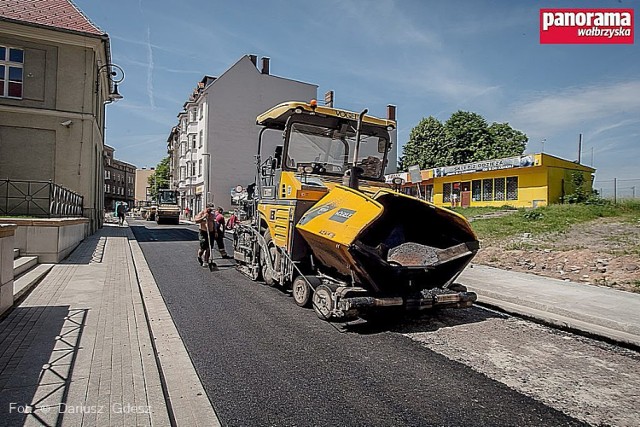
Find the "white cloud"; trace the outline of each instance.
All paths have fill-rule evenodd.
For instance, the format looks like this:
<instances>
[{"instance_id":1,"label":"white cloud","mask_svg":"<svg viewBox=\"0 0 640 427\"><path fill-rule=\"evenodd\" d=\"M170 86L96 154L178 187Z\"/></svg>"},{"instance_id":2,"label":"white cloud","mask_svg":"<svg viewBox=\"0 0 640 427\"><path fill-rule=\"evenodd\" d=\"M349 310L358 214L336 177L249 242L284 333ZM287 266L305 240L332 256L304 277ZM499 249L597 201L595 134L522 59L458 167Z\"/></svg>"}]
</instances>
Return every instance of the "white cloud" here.
<instances>
[{"instance_id":1,"label":"white cloud","mask_svg":"<svg viewBox=\"0 0 640 427\"><path fill-rule=\"evenodd\" d=\"M513 121L523 127L544 129L548 132L560 131L573 128L582 123L589 124L599 120L618 116L622 114L635 114L640 117L640 81L626 82L596 86L574 87L551 93L546 93L528 101L521 103L514 108Z\"/></svg>"}]
</instances>

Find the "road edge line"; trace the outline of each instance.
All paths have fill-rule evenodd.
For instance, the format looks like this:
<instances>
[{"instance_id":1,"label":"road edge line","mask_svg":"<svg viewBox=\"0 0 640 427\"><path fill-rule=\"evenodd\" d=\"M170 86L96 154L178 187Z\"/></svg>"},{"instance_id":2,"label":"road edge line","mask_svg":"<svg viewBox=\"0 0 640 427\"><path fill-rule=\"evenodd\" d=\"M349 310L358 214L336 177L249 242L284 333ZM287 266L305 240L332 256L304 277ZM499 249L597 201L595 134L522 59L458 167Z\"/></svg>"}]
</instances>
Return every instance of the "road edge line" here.
<instances>
[{"instance_id":1,"label":"road edge line","mask_svg":"<svg viewBox=\"0 0 640 427\"><path fill-rule=\"evenodd\" d=\"M147 316L147 320L160 371L165 383L170 406L172 410L174 419L176 425L203 426L217 427L221 425L216 413L206 393L189 355L179 334L137 240L132 234L129 239L129 244L133 259L143 303Z\"/></svg>"}]
</instances>

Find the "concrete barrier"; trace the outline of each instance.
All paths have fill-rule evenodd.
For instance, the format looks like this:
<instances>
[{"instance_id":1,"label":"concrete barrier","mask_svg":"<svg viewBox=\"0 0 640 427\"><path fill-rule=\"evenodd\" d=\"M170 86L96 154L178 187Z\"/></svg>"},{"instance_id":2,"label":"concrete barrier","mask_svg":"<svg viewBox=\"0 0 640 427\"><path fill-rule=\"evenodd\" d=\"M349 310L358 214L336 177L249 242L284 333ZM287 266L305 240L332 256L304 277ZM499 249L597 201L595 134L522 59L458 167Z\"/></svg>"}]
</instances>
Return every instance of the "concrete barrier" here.
<instances>
[{"instance_id":1,"label":"concrete barrier","mask_svg":"<svg viewBox=\"0 0 640 427\"><path fill-rule=\"evenodd\" d=\"M40 263L58 263L71 253L89 233L90 225L88 218L33 219L29 218L0 218L0 224L15 224L14 247L19 249L21 255L38 255Z\"/></svg>"}]
</instances>

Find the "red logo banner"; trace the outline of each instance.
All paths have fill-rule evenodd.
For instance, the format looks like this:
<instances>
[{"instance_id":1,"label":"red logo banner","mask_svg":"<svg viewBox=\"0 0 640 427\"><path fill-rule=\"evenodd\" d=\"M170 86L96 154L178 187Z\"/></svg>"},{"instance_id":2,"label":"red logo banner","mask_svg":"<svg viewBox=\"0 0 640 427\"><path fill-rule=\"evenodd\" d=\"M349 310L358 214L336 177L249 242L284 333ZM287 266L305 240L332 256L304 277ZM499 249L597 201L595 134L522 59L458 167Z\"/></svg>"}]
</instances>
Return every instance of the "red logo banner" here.
<instances>
[{"instance_id":1,"label":"red logo banner","mask_svg":"<svg viewBox=\"0 0 640 427\"><path fill-rule=\"evenodd\" d=\"M540 9L540 44L634 44L634 9Z\"/></svg>"}]
</instances>

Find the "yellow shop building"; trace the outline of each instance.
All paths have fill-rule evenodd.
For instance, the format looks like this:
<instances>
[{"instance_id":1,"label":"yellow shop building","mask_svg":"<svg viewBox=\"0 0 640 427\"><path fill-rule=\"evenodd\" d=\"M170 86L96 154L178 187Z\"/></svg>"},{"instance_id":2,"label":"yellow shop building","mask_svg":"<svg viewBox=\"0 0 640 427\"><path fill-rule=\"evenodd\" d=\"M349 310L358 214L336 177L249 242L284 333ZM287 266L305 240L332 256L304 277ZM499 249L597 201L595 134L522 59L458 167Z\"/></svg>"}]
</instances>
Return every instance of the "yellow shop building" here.
<instances>
[{"instance_id":1,"label":"yellow shop building","mask_svg":"<svg viewBox=\"0 0 640 427\"><path fill-rule=\"evenodd\" d=\"M401 191L424 198L439 206L456 207L502 206L507 205L515 207L534 207L563 202L565 195L575 193L574 174L583 174L583 189L589 193L593 185L594 168L543 153L538 153L436 168L420 171L419 178L416 172L389 175L388 179L398 176L404 179Z\"/></svg>"}]
</instances>

